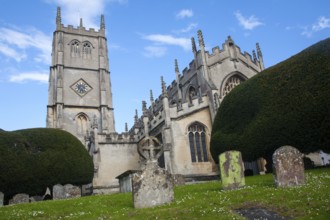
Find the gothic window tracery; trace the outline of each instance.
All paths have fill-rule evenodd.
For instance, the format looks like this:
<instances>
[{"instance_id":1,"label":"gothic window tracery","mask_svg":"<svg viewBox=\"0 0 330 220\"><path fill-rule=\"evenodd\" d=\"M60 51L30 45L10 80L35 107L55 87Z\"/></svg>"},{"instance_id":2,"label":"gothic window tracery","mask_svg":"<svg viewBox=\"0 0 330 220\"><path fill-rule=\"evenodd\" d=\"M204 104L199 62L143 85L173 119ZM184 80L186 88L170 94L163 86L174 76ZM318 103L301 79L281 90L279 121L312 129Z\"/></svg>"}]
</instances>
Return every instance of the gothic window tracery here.
<instances>
[{"instance_id":1,"label":"gothic window tracery","mask_svg":"<svg viewBox=\"0 0 330 220\"><path fill-rule=\"evenodd\" d=\"M79 41L75 40L71 42L71 55L74 57L78 57L80 53L80 45Z\"/></svg>"},{"instance_id":2,"label":"gothic window tracery","mask_svg":"<svg viewBox=\"0 0 330 220\"><path fill-rule=\"evenodd\" d=\"M242 78L237 75L233 75L235 76L231 76L227 81L225 85L223 90L222 97L224 97L233 89L244 81Z\"/></svg>"},{"instance_id":3,"label":"gothic window tracery","mask_svg":"<svg viewBox=\"0 0 330 220\"><path fill-rule=\"evenodd\" d=\"M91 57L92 49L92 45L88 42L84 42L82 47L83 55L84 58L89 58Z\"/></svg>"},{"instance_id":4,"label":"gothic window tracery","mask_svg":"<svg viewBox=\"0 0 330 220\"><path fill-rule=\"evenodd\" d=\"M207 148L206 141L205 127L201 124L197 122L196 122L189 126L188 130L189 146L190 146L191 158L192 162L205 162L209 161L208 158Z\"/></svg>"}]
</instances>

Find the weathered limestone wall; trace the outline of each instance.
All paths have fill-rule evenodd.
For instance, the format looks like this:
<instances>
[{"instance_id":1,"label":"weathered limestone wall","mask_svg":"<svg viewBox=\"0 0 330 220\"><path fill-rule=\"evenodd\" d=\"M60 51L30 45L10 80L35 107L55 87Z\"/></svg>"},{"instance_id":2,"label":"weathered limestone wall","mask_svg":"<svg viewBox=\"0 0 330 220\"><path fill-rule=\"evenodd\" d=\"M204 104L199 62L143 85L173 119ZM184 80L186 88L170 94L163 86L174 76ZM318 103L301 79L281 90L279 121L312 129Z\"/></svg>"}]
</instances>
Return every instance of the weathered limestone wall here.
<instances>
[{"instance_id":1,"label":"weathered limestone wall","mask_svg":"<svg viewBox=\"0 0 330 220\"><path fill-rule=\"evenodd\" d=\"M93 184L94 188L115 188L114 191L119 191L119 181L116 177L128 170L136 170L140 168L139 161L139 155L137 151L137 143L100 143L99 148L100 152L99 153L100 156L99 161L100 166L99 166L97 175L94 177Z\"/></svg>"},{"instance_id":2,"label":"weathered limestone wall","mask_svg":"<svg viewBox=\"0 0 330 220\"><path fill-rule=\"evenodd\" d=\"M210 154L209 149L209 145L212 126L211 118L209 112L209 108L202 108L197 111L193 111L192 113L176 119L171 119L172 137L173 135L172 142L173 150L171 160L172 158L173 173L176 174L190 175L193 174L209 174L213 172L215 168L215 165ZM204 125L206 129L206 140L208 152L208 156L209 162L203 162L193 163L191 159L190 147L189 143L188 130L189 125L196 121Z\"/></svg>"}]
</instances>

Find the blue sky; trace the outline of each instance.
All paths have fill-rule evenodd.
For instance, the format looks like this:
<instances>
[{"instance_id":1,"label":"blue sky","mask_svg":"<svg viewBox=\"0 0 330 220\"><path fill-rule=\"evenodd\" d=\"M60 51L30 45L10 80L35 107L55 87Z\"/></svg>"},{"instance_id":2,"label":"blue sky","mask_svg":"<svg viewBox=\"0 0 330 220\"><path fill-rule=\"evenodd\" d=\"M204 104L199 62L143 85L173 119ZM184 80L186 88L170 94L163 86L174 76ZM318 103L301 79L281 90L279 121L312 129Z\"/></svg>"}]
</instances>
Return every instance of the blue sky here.
<instances>
[{"instance_id":1,"label":"blue sky","mask_svg":"<svg viewBox=\"0 0 330 220\"><path fill-rule=\"evenodd\" d=\"M146 100L149 104L149 92L152 88L155 99L161 92L160 76L164 76L167 86L175 79L174 59L178 59L180 71L185 68L193 58L190 40L191 36L197 38L197 30L201 29L207 49L211 51L213 47L222 45L229 34L242 51L252 52L255 48L255 44L259 42L264 58L265 66L269 67L288 58L313 44L330 36L330 0L272 0L232 1L210 0L127 0L36 0L32 1L6 0L1 3L0 14L0 128L8 131L20 129L46 126L46 107L48 100L48 78L51 54L52 33L55 29L56 9L58 5L62 7L62 22L66 27L69 23L77 27L82 16L84 26L98 29L101 14L105 14L105 20L108 45L116 128L118 132L124 131L125 121L131 128L136 108L141 115L141 101Z\"/></svg>"}]
</instances>

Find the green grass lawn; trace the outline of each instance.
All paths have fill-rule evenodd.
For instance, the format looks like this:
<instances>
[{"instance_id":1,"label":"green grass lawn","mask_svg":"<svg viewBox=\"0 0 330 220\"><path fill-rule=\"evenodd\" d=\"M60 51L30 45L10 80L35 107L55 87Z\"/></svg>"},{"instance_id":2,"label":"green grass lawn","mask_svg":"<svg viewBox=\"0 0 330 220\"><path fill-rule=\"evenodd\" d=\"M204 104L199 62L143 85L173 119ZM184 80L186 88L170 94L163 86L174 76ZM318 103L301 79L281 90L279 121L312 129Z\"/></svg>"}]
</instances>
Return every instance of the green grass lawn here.
<instances>
[{"instance_id":1,"label":"green grass lawn","mask_svg":"<svg viewBox=\"0 0 330 220\"><path fill-rule=\"evenodd\" d=\"M7 206L0 208L0 219L90 219L94 220L113 219L210 219L244 219L233 211L239 208L248 208L253 207L263 208L274 211L283 216L288 216L294 219L330 219L330 168L325 169L319 169L306 172L306 184L303 186L287 188L275 188L273 182L273 176L269 174L262 176L246 177L246 187L238 190L230 191L223 191L221 187L221 182L217 181L198 184L181 186L175 188L175 201L170 204L153 208L139 209L134 209L133 205L131 193L93 196L57 201L48 201L29 204L22 204L11 206Z\"/></svg>"}]
</instances>

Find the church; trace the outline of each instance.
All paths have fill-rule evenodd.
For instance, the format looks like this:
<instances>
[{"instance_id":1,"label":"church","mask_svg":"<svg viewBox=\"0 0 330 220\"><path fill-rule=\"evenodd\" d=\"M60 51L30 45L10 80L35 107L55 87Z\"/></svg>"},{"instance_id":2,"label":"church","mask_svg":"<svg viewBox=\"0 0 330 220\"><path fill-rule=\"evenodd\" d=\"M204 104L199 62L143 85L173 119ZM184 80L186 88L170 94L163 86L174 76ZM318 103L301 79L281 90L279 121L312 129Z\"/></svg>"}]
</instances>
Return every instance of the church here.
<instances>
[{"instance_id":1,"label":"church","mask_svg":"<svg viewBox=\"0 0 330 220\"><path fill-rule=\"evenodd\" d=\"M218 169L210 154L210 139L213 121L220 105L225 96L236 86L264 70L263 56L257 43L256 50L252 52L252 56L246 52L242 52L230 36L226 39L221 48L217 46L213 48L211 53L205 49L203 36L200 30L197 34L197 46L194 38L191 39L193 58L187 67L180 71L178 61L174 60L173 74L175 78L170 86L166 86L162 76L159 83L163 91L155 100L150 90L150 107L142 100L142 110L143 114L139 117L136 112L134 125L121 134L115 132L109 63L104 17L101 15L99 30L84 28L82 18L78 27L64 26L61 21L61 9L57 8L56 29L53 34L52 55L49 79L47 114L47 127L63 129L73 134L84 144L94 161L94 172L93 187L95 193L107 193L119 191L119 181L115 178L126 172L140 170L141 165L140 158L137 148L139 143L147 134L156 137L164 147L164 155L158 159L159 166L164 168L173 174L179 174L188 179L218 175Z\"/></svg>"}]
</instances>

